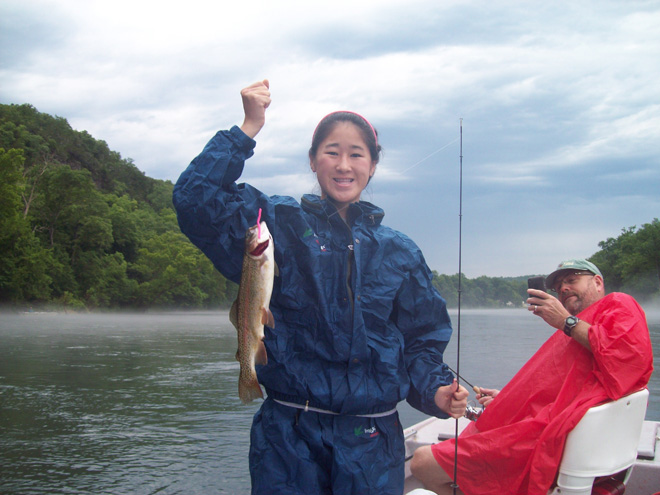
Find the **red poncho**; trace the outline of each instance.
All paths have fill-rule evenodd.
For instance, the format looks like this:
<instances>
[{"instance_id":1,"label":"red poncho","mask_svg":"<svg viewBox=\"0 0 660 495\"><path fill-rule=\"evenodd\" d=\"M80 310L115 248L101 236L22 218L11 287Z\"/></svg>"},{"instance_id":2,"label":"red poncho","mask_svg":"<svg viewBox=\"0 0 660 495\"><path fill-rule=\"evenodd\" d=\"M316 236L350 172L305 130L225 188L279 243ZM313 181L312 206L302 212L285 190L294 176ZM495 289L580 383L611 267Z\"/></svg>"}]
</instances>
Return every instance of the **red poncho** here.
<instances>
[{"instance_id":1,"label":"red poncho","mask_svg":"<svg viewBox=\"0 0 660 495\"><path fill-rule=\"evenodd\" d=\"M644 312L633 298L621 293L612 293L595 303L576 316L590 323L589 337L592 353L560 330L553 334L493 400L475 424L471 423L459 437L457 481L465 495L500 495L504 494L545 495L555 480L567 435L591 406L616 399L645 387L653 370L652 348ZM437 463L453 477L455 444L453 439L432 446Z\"/></svg>"}]
</instances>

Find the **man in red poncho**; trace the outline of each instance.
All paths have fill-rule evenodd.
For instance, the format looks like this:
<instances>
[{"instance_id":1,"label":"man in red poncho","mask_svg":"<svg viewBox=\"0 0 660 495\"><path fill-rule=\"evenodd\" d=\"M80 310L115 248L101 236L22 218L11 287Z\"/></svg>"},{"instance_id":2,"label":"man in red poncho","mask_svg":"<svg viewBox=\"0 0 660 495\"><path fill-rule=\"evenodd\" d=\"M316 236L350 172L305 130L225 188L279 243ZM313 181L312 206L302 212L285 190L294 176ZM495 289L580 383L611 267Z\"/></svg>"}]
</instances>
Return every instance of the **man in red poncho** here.
<instances>
[{"instance_id":1,"label":"man in red poncho","mask_svg":"<svg viewBox=\"0 0 660 495\"><path fill-rule=\"evenodd\" d=\"M603 277L596 266L585 260L570 260L562 263L546 279L546 285L557 293L558 299L541 290L529 289L528 309L554 327L559 328L501 391L483 389L479 401L488 405L477 421L469 424L460 436L458 446L457 477L461 488L456 492L468 495L546 495L556 477L566 437L590 407L625 396L646 386L653 370L652 346L644 312L632 297L621 293L605 294ZM416 450L411 466L413 474L429 488L440 495L453 493L455 441L453 439Z\"/></svg>"}]
</instances>

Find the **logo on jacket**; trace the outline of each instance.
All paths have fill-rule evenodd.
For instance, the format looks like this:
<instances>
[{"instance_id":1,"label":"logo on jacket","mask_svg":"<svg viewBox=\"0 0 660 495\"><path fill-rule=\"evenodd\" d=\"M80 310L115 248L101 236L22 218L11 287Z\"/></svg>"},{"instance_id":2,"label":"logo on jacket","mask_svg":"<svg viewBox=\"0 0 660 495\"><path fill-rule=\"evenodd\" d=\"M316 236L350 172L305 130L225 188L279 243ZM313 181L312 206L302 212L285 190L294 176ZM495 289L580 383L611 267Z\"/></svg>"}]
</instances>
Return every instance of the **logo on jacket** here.
<instances>
[{"instance_id":1,"label":"logo on jacket","mask_svg":"<svg viewBox=\"0 0 660 495\"><path fill-rule=\"evenodd\" d=\"M369 428L359 427L354 428L354 434L356 437L365 436L371 438L378 436L380 434L379 433L374 425L373 427Z\"/></svg>"},{"instance_id":2,"label":"logo on jacket","mask_svg":"<svg viewBox=\"0 0 660 495\"><path fill-rule=\"evenodd\" d=\"M320 248L321 252L326 252L326 246L321 244L318 237L311 229L312 228L307 228L303 235L303 239L308 237L313 236L316 243Z\"/></svg>"}]
</instances>

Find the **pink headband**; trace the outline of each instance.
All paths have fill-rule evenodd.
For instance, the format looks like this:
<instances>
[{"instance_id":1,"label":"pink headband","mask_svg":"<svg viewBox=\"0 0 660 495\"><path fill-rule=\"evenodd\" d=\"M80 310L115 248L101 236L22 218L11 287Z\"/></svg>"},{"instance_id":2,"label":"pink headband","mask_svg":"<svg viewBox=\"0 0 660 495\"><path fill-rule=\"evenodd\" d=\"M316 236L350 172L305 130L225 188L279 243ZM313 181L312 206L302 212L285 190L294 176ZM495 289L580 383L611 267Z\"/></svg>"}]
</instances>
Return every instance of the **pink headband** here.
<instances>
[{"instance_id":1,"label":"pink headband","mask_svg":"<svg viewBox=\"0 0 660 495\"><path fill-rule=\"evenodd\" d=\"M342 111L335 111L328 114L324 117L321 120L314 131L312 141L313 141L316 135L319 126L321 122L322 122L328 117L335 114L340 113L346 113L351 114L357 116L363 120L367 124L371 130L373 134L375 139L376 147L378 146L378 139L377 134L374 128L368 120L363 116L355 112L351 111L344 110Z\"/></svg>"}]
</instances>

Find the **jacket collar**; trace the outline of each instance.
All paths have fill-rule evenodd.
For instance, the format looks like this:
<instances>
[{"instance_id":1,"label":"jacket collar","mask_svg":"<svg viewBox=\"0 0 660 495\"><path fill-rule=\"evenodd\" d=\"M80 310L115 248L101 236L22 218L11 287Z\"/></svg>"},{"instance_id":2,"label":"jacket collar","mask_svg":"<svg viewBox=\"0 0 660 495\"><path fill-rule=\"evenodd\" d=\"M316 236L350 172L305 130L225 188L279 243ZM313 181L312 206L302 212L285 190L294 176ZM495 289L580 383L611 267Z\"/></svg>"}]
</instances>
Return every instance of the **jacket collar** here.
<instances>
[{"instance_id":1,"label":"jacket collar","mask_svg":"<svg viewBox=\"0 0 660 495\"><path fill-rule=\"evenodd\" d=\"M360 223L376 226L380 224L384 215L384 211L371 203L363 201L350 204L347 217L349 225ZM306 194L301 199L302 208L306 211L319 217L329 217L337 213L335 205L330 201L326 199L321 199L318 195Z\"/></svg>"}]
</instances>

